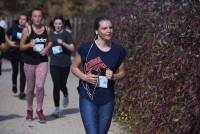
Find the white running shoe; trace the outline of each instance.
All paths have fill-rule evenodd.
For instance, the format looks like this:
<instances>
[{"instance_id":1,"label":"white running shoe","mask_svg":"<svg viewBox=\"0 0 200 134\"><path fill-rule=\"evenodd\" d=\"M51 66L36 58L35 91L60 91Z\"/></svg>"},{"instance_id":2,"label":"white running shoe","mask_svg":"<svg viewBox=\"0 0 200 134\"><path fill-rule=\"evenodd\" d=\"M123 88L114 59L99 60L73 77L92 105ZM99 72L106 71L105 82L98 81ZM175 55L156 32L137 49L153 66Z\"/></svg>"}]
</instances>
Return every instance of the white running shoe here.
<instances>
[{"instance_id":1,"label":"white running shoe","mask_svg":"<svg viewBox=\"0 0 200 134\"><path fill-rule=\"evenodd\" d=\"M63 97L63 107L66 108L67 107L69 103L69 99L67 95L66 97Z\"/></svg>"},{"instance_id":2,"label":"white running shoe","mask_svg":"<svg viewBox=\"0 0 200 134\"><path fill-rule=\"evenodd\" d=\"M54 118L59 118L60 116L60 111L59 107L56 107L54 113L53 111L52 116L56 117Z\"/></svg>"}]
</instances>

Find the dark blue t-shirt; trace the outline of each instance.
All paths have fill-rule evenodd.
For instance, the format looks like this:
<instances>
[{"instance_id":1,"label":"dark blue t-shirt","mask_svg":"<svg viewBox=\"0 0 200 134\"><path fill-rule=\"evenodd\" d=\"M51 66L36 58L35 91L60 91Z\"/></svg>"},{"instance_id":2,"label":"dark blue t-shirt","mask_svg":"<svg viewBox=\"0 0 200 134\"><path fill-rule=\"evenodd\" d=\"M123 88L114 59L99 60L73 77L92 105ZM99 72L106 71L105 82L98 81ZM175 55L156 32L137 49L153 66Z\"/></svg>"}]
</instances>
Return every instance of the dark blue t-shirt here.
<instances>
[{"instance_id":1,"label":"dark blue t-shirt","mask_svg":"<svg viewBox=\"0 0 200 134\"><path fill-rule=\"evenodd\" d=\"M11 40L16 42L16 45L19 45L20 43L20 41L22 33L23 28L21 28L17 25L16 24L12 26L7 32L8 36L11 36Z\"/></svg>"},{"instance_id":2,"label":"dark blue t-shirt","mask_svg":"<svg viewBox=\"0 0 200 134\"><path fill-rule=\"evenodd\" d=\"M4 27L3 29L0 25L0 45L3 43L5 43L5 32Z\"/></svg>"},{"instance_id":3,"label":"dark blue t-shirt","mask_svg":"<svg viewBox=\"0 0 200 134\"><path fill-rule=\"evenodd\" d=\"M121 46L113 42L112 43L111 48L108 52L104 52L100 50L97 46L94 41L93 42L89 42L81 45L78 49L78 53L80 54L82 63L82 67L85 73L92 73L96 72L101 75L105 75L105 71L108 67L110 69L115 73L123 61L126 55L126 53L125 49ZM114 94L114 81L110 80L108 82L108 88L95 87L95 86L91 84L85 82L81 80L79 82L78 90L80 95L87 98L92 100L94 103L99 104L104 104L114 99L115 95ZM86 88L88 84L89 90L89 92L93 94L93 99L90 98L88 94ZM92 91L94 91L94 87L95 88L95 92ZM86 62L86 58L87 56L87 60ZM92 48L91 46L92 44Z\"/></svg>"},{"instance_id":4,"label":"dark blue t-shirt","mask_svg":"<svg viewBox=\"0 0 200 134\"><path fill-rule=\"evenodd\" d=\"M0 45L1 47L2 43L5 43L5 29L0 26ZM0 60L2 57L2 53L0 51Z\"/></svg>"},{"instance_id":5,"label":"dark blue t-shirt","mask_svg":"<svg viewBox=\"0 0 200 134\"><path fill-rule=\"evenodd\" d=\"M20 45L20 41L22 33L23 28L21 28L16 24L14 25L7 31L7 35L10 36L12 41L16 42L16 46L17 45L19 46ZM15 59L17 58L18 60L20 57L20 52L19 47L15 48L9 48L9 50L8 50L10 58Z\"/></svg>"}]
</instances>

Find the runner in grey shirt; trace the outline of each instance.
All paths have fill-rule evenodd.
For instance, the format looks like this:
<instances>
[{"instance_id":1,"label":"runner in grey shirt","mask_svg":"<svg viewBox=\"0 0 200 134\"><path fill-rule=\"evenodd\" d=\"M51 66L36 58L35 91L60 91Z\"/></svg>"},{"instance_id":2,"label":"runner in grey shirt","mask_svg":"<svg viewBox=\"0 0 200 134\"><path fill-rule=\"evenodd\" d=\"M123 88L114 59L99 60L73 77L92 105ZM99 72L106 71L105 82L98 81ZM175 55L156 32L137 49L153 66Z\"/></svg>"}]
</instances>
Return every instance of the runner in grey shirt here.
<instances>
[{"instance_id":1,"label":"runner in grey shirt","mask_svg":"<svg viewBox=\"0 0 200 134\"><path fill-rule=\"evenodd\" d=\"M72 38L70 33L65 30L64 29L64 18L60 16L56 16L53 21L53 32L51 36L51 37L53 44L51 48L49 53L50 55L50 73L52 78L53 84L53 96L54 100L55 110L52 115L55 117L59 117L60 115L60 107L59 109L60 103L59 105L60 97L60 90L62 91L64 96L63 99L63 106L64 108L67 107L68 103L68 90L66 86L68 77L70 71L71 59L71 53L75 51L75 49Z\"/></svg>"}]
</instances>

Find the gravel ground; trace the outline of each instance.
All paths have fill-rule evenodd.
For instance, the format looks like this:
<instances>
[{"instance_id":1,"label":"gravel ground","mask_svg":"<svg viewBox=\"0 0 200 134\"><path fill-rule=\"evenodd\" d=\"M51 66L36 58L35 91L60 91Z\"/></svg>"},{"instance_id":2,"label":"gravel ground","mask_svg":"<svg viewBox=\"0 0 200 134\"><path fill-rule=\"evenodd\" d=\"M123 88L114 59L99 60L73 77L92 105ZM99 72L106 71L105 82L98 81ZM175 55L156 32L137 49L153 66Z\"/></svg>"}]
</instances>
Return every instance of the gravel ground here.
<instances>
[{"instance_id":1,"label":"gravel ground","mask_svg":"<svg viewBox=\"0 0 200 134\"><path fill-rule=\"evenodd\" d=\"M44 104L43 109L47 119L47 124L40 124L36 118L35 109L34 110L34 121L25 121L26 109L26 101L18 99L18 94L13 95L11 88L12 88L11 79L11 67L9 61L3 60L2 70L2 74L0 77L0 130L0 134L85 134L81 119L79 111L78 102L78 94L76 88L78 83L78 79L71 74L70 75L68 80L69 98L69 106L65 109L61 107L62 113L61 118L55 118L50 116L54 109L52 93L52 81L50 77L49 72L45 84L45 93ZM123 134L118 123L113 121L109 130L109 134ZM34 109L36 101L34 97ZM61 95L61 101L62 99L62 93Z\"/></svg>"}]
</instances>

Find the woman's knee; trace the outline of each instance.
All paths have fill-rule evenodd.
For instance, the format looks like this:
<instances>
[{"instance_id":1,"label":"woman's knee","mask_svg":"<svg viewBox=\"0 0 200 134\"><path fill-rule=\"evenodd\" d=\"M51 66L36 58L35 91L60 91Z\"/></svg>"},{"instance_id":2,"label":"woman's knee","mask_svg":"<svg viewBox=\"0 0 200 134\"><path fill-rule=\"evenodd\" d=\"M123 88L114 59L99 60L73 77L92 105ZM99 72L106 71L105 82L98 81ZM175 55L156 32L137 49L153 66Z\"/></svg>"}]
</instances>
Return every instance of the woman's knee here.
<instances>
[{"instance_id":1,"label":"woman's knee","mask_svg":"<svg viewBox=\"0 0 200 134\"><path fill-rule=\"evenodd\" d=\"M54 90L59 91L61 89L61 85L57 83L55 83L53 87L54 87Z\"/></svg>"},{"instance_id":2,"label":"woman's knee","mask_svg":"<svg viewBox=\"0 0 200 134\"><path fill-rule=\"evenodd\" d=\"M28 88L27 90L27 94L34 94L34 88Z\"/></svg>"},{"instance_id":3,"label":"woman's knee","mask_svg":"<svg viewBox=\"0 0 200 134\"><path fill-rule=\"evenodd\" d=\"M43 81L39 81L37 79L35 84L36 90L43 90L44 88L44 82Z\"/></svg>"},{"instance_id":4,"label":"woman's knee","mask_svg":"<svg viewBox=\"0 0 200 134\"><path fill-rule=\"evenodd\" d=\"M36 89L37 91L41 91L44 90L44 85L36 85Z\"/></svg>"}]
</instances>

